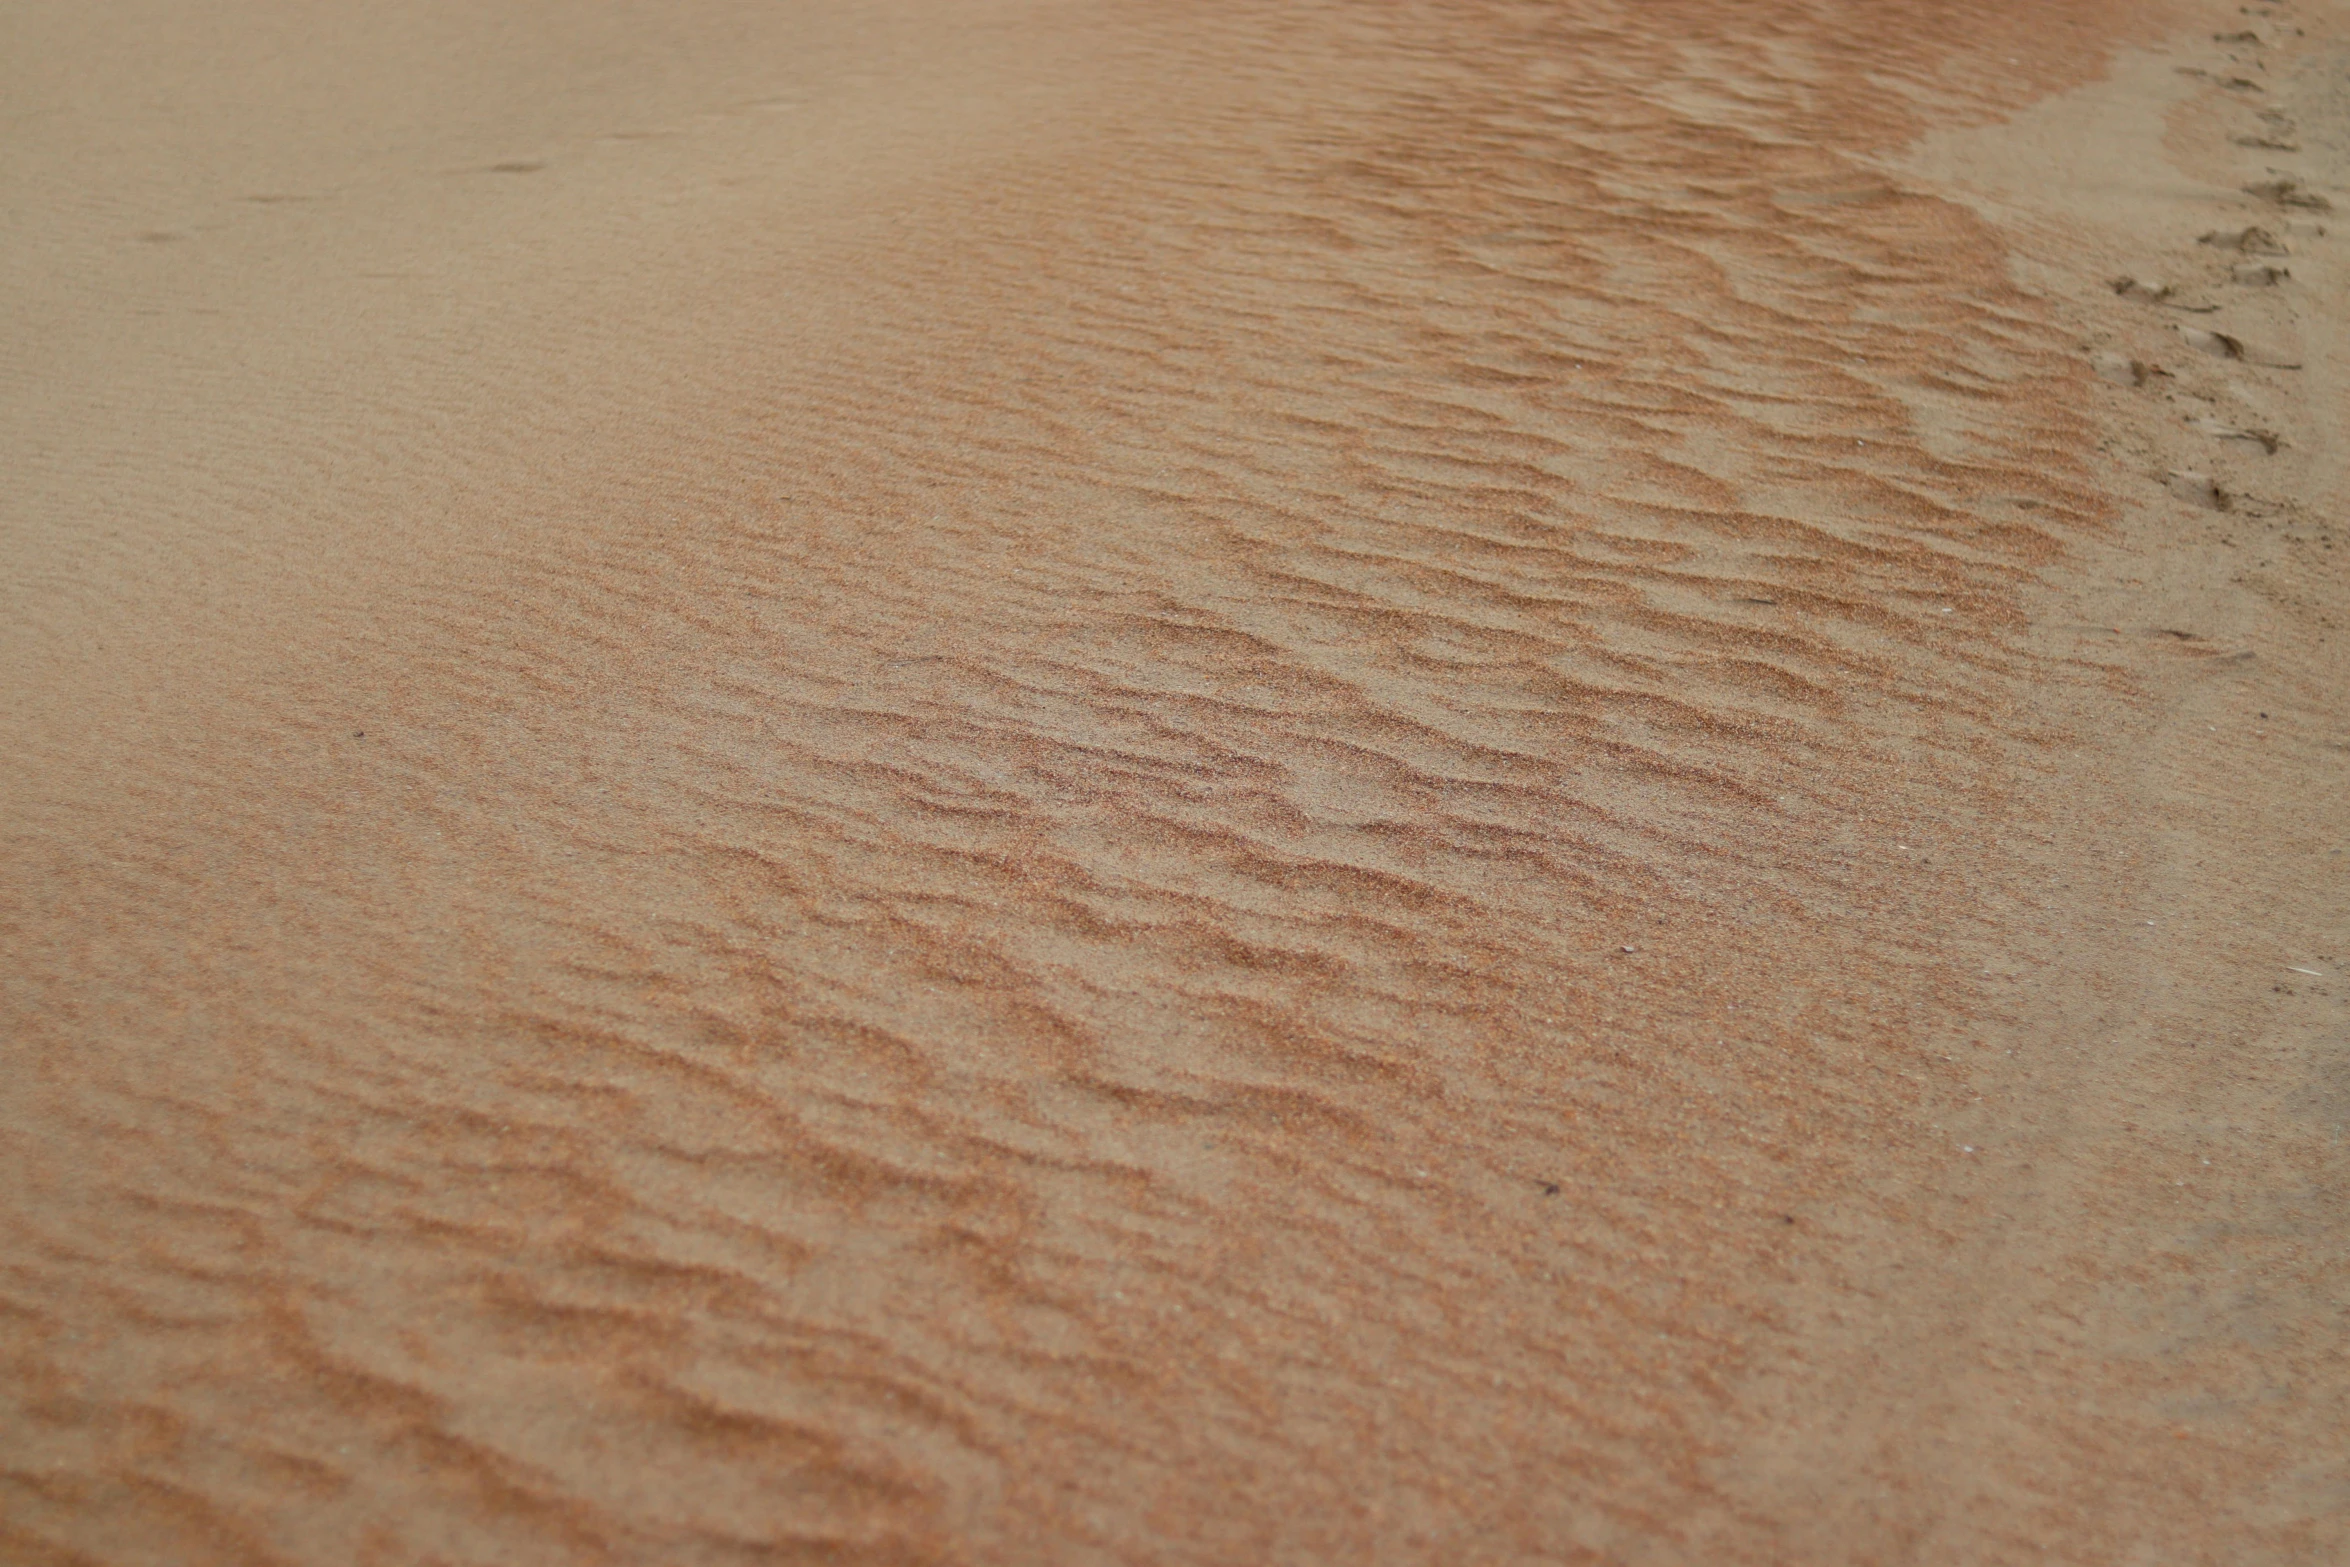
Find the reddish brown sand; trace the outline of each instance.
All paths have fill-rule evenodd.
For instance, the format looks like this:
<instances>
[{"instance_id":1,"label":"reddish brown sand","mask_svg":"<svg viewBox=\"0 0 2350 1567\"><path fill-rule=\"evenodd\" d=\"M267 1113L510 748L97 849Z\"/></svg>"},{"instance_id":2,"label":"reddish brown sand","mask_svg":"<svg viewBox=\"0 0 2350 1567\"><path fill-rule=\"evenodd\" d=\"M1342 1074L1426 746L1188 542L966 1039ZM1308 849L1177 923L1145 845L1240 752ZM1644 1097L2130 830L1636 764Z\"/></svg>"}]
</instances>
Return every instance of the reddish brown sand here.
<instances>
[{"instance_id":1,"label":"reddish brown sand","mask_svg":"<svg viewBox=\"0 0 2350 1567\"><path fill-rule=\"evenodd\" d=\"M2350 7L2116 0L510 0L16 0L0 11L0 660L0 1558L10 1563L2335 1563L2350 1559L2350 528ZM2197 243L2257 224L2283 255Z\"/></svg>"}]
</instances>

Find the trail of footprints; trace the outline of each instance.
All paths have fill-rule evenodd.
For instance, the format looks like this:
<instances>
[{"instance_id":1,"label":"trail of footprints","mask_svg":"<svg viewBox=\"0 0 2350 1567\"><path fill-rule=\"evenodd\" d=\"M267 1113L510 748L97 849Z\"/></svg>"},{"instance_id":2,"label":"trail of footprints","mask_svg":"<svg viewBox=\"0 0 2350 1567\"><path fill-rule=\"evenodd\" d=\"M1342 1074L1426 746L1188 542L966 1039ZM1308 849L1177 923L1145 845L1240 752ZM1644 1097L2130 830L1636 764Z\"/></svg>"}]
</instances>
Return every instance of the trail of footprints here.
<instances>
[{"instance_id":1,"label":"trail of footprints","mask_svg":"<svg viewBox=\"0 0 2350 1567\"><path fill-rule=\"evenodd\" d=\"M2288 346L2298 312L2291 288L2295 248L2327 243L2333 202L2294 172L2268 166L2241 183L2243 215L2177 246L2185 281L2126 273L2107 280L2121 301L2203 319L2170 321L2173 345L2184 353L2175 366L2108 348L2092 353L2092 367L2100 378L2119 387L2155 390L2176 407L2185 427L2212 442L2219 453L2253 462L2277 455L2289 443L2260 419L2274 392L2290 392L2289 373L2302 369L2302 357ZM2180 74L2209 82L2236 98L2266 93L2267 53L2273 38L2286 30L2279 7L2244 7L2268 29L2245 28L2213 35L2226 56L2216 67L2180 66ZM2279 504L2259 495L2268 482L2201 462L2161 472L2162 487L2179 501L2213 511L2272 510ZM2261 107L2228 139L2233 146L2270 154L2302 150L2293 116L2275 107ZM2231 374L2214 385L2205 372L2204 359L2281 374L2253 383ZM2258 314L2268 318L2258 328L2236 326L2239 318Z\"/></svg>"}]
</instances>

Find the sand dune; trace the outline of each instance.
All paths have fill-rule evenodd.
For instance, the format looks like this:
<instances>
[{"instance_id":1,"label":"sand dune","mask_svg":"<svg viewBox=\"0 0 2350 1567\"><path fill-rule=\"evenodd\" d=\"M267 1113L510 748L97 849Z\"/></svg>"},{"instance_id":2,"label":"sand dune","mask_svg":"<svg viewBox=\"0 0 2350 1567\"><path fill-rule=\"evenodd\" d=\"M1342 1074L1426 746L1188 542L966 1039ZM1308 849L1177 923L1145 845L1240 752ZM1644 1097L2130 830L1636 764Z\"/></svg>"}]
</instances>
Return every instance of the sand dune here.
<instances>
[{"instance_id":1,"label":"sand dune","mask_svg":"<svg viewBox=\"0 0 2350 1567\"><path fill-rule=\"evenodd\" d=\"M2350 1545L2341 1439L2345 1016L2344 267L2325 207L2350 202L2350 16L2337 5L1658 3L660 5L38 4L0 20L10 119L4 409L0 986L0 1555L32 1562L1124 1561L2325 1562Z\"/></svg>"}]
</instances>

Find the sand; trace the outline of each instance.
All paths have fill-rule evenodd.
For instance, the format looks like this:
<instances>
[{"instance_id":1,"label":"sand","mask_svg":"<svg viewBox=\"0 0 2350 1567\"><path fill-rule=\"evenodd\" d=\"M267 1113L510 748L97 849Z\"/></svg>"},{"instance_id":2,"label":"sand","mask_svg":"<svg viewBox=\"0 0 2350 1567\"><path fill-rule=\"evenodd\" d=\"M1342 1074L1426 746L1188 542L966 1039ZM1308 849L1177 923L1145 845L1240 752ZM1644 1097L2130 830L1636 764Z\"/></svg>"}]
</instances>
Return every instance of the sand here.
<instances>
[{"instance_id":1,"label":"sand","mask_svg":"<svg viewBox=\"0 0 2350 1567\"><path fill-rule=\"evenodd\" d=\"M12 1563L2325 1563L2350 1559L2350 1209L2350 7L2101 0L1871 1L838 0L838 4L23 0L0 13L0 476L0 1557Z\"/></svg>"}]
</instances>

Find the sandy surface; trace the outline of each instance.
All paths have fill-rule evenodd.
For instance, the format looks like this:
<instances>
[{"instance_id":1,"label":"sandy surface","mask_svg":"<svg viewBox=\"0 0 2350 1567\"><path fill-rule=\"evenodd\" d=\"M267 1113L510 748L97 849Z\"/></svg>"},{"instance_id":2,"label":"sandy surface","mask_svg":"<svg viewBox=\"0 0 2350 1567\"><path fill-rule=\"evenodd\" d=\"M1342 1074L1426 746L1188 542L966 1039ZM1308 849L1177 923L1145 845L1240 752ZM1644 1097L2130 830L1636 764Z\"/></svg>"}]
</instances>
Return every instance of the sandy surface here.
<instances>
[{"instance_id":1,"label":"sandy surface","mask_svg":"<svg viewBox=\"0 0 2350 1567\"><path fill-rule=\"evenodd\" d=\"M2099 0L1426 0L836 0L407 0L18 0L0 12L0 1039L0 1558L12 1563L1384 1562L2317 1564L2350 1560L2350 526L2350 6Z\"/></svg>"}]
</instances>

